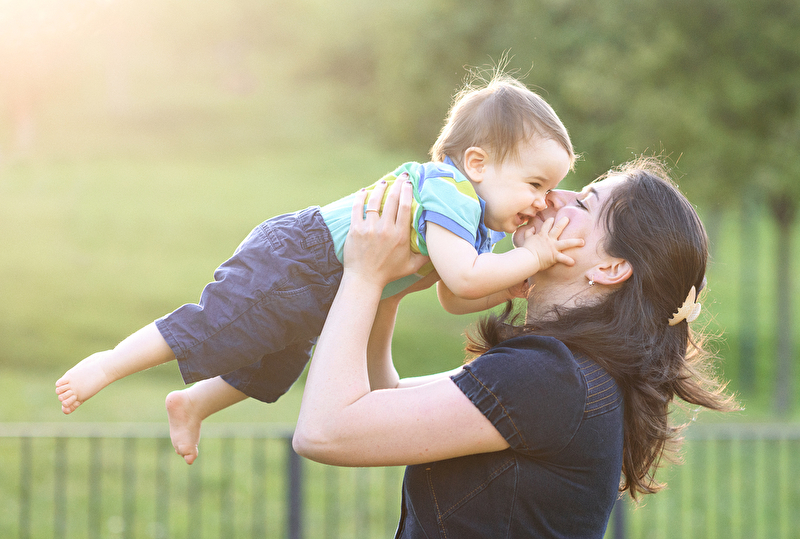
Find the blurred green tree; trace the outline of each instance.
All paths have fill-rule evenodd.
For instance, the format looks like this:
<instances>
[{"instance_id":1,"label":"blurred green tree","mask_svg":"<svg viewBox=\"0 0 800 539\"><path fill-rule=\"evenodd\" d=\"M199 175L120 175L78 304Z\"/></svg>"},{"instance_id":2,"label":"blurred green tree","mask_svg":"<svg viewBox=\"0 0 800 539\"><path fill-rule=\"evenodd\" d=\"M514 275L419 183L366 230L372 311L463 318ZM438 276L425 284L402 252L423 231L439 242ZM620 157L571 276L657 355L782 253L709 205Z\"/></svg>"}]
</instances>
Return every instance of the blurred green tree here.
<instances>
[{"instance_id":1,"label":"blurred green tree","mask_svg":"<svg viewBox=\"0 0 800 539\"><path fill-rule=\"evenodd\" d=\"M800 144L800 39L800 4L790 0L768 0L758 3L723 0L676 0L658 5L660 23L674 30L679 44L667 58L668 85L678 91L679 108L692 115L679 114L678 119L695 124L697 136L690 139L694 152L688 159L693 170L699 171L710 180L700 193L704 198L727 199L737 195L745 200L743 241L750 243L758 241L750 231L753 227L751 196L765 200L777 229L777 252L774 262L776 297L775 408L779 415L789 415L792 399L793 328L791 320L793 291L790 249L794 242L793 229L800 200L800 162L794 155ZM743 328L753 328L753 308L758 300L752 245L743 244L741 319ZM741 375L746 389L752 389L754 343L755 335L746 330L740 344ZM645 88L654 88L654 78ZM678 143L677 149L689 148Z\"/></svg>"}]
</instances>

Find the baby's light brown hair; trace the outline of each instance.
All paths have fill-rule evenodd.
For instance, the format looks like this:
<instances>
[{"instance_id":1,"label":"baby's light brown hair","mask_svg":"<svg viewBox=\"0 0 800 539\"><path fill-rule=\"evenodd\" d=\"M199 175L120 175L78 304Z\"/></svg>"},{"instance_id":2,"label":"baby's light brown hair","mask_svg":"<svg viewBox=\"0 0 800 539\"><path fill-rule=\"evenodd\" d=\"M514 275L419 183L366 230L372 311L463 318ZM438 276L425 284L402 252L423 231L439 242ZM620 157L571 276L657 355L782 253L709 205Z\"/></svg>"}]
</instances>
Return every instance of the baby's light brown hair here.
<instances>
[{"instance_id":1,"label":"baby's light brown hair","mask_svg":"<svg viewBox=\"0 0 800 539\"><path fill-rule=\"evenodd\" d=\"M576 156L567 130L551 106L541 97L512 76L496 69L487 81L480 73L473 73L471 78L455 96L445 124L430 152L433 161L442 162L448 156L463 173L463 154L469 147L480 147L486 151L494 162L501 163L508 159L518 159L520 144L534 136L554 140L568 152L572 171Z\"/></svg>"}]
</instances>

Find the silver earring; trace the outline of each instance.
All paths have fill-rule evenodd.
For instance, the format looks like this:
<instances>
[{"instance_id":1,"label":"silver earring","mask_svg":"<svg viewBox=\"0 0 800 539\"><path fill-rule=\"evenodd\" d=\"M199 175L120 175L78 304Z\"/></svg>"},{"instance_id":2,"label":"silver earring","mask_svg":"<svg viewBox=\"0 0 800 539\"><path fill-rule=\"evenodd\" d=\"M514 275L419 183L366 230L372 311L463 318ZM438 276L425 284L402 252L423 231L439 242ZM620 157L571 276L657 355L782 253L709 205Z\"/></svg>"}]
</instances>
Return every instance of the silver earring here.
<instances>
[{"instance_id":1,"label":"silver earring","mask_svg":"<svg viewBox=\"0 0 800 539\"><path fill-rule=\"evenodd\" d=\"M595 283L593 279L593 276L589 278L589 287L594 286Z\"/></svg>"}]
</instances>

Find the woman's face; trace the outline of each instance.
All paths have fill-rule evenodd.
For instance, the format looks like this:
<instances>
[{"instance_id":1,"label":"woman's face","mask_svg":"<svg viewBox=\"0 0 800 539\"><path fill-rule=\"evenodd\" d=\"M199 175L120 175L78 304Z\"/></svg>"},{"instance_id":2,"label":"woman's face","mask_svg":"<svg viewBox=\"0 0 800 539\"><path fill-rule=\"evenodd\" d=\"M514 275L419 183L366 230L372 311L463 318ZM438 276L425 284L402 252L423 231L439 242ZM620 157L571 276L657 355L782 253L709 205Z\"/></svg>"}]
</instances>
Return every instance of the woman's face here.
<instances>
[{"instance_id":1,"label":"woman's face","mask_svg":"<svg viewBox=\"0 0 800 539\"><path fill-rule=\"evenodd\" d=\"M563 217L567 217L569 222L560 237L561 239L576 238L584 238L585 246L568 249L562 252L575 260L575 265L570 267L562 264L557 264L537 274L547 275L559 280L571 280L581 278L588 282L593 267L603 262L607 256L603 248L603 244L606 232L601 218L604 205L615 188L626 180L626 176L614 176L589 184L579 192L560 190L552 190L547 197L548 207L539 213L532 224L538 230L543 221L551 217L557 222ZM537 283L541 280L536 278Z\"/></svg>"}]
</instances>

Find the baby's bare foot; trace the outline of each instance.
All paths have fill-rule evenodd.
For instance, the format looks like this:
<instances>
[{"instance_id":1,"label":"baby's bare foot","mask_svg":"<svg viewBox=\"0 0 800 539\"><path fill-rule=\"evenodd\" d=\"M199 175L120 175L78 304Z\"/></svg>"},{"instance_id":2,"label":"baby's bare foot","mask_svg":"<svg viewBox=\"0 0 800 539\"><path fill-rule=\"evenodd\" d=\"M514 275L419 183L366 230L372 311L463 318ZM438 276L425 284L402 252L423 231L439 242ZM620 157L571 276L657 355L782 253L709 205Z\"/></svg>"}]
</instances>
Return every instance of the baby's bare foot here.
<instances>
[{"instance_id":1,"label":"baby's bare foot","mask_svg":"<svg viewBox=\"0 0 800 539\"><path fill-rule=\"evenodd\" d=\"M187 464L192 464L198 455L198 448L202 419L194 413L194 407L191 399L185 390L172 391L167 397L165 402L168 414L170 435L173 446L177 454L183 457Z\"/></svg>"},{"instance_id":2,"label":"baby's bare foot","mask_svg":"<svg viewBox=\"0 0 800 539\"><path fill-rule=\"evenodd\" d=\"M108 375L102 362L110 352L106 351L93 354L86 358L65 373L56 383L56 391L64 414L70 414L83 403L113 381L115 380Z\"/></svg>"}]
</instances>

